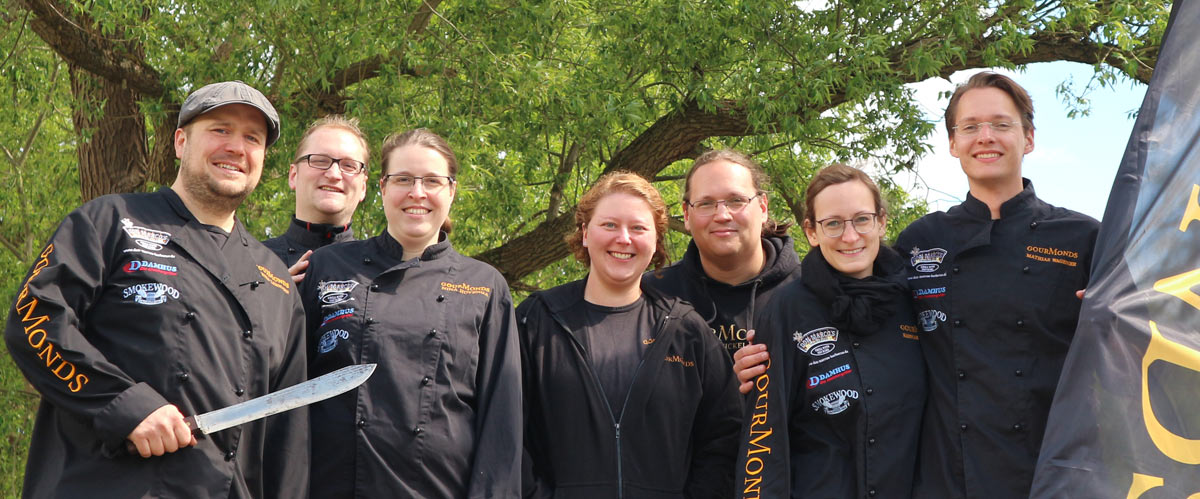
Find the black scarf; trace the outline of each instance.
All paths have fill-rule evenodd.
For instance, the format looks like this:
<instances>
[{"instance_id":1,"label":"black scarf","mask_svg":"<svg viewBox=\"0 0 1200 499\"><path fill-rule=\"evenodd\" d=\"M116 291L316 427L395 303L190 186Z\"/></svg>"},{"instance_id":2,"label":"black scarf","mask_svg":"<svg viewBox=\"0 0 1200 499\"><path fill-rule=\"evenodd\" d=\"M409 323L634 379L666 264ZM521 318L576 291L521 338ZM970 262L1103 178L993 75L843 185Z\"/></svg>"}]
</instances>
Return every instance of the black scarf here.
<instances>
[{"instance_id":1,"label":"black scarf","mask_svg":"<svg viewBox=\"0 0 1200 499\"><path fill-rule=\"evenodd\" d=\"M829 310L832 324L837 328L864 337L877 332L886 319L894 313L896 296L905 294L907 290L903 284L888 278L896 275L902 265L899 255L889 247L881 244L873 268L874 274L860 280L842 274L831 267L818 248L812 248L801 262L801 280Z\"/></svg>"}]
</instances>

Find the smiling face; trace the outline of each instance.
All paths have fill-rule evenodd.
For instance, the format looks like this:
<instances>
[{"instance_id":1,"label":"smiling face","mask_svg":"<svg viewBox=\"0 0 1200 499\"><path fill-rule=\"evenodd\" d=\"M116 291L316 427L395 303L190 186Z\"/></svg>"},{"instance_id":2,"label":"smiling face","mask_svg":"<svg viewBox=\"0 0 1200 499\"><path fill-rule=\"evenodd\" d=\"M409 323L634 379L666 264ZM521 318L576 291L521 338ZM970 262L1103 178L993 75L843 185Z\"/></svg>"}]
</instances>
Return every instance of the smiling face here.
<instances>
[{"instance_id":1,"label":"smiling face","mask_svg":"<svg viewBox=\"0 0 1200 499\"><path fill-rule=\"evenodd\" d=\"M626 292L639 286L641 275L648 267L656 249L657 237L652 207L643 199L628 193L614 192L601 198L594 209L591 220L584 226L582 244L586 248L590 261L588 278L611 292Z\"/></svg>"},{"instance_id":2,"label":"smiling face","mask_svg":"<svg viewBox=\"0 0 1200 499\"><path fill-rule=\"evenodd\" d=\"M189 124L175 132L174 143L176 155L180 160L180 169L174 186L182 187L176 190L188 205L195 204L211 211L232 213L257 185L261 175L268 130L265 117L257 108L242 104L229 104L211 110L193 119Z\"/></svg>"},{"instance_id":3,"label":"smiling face","mask_svg":"<svg viewBox=\"0 0 1200 499\"><path fill-rule=\"evenodd\" d=\"M345 175L337 164L324 171L308 166L306 161L301 160L291 164L288 177L289 185L296 193L296 217L308 222L344 225L349 223L356 208L366 195L366 170L354 175ZM350 159L365 163L367 155L364 145L353 132L339 127L325 126L313 131L303 142L297 152L297 158L312 154L321 154L334 158Z\"/></svg>"},{"instance_id":4,"label":"smiling face","mask_svg":"<svg viewBox=\"0 0 1200 499\"><path fill-rule=\"evenodd\" d=\"M824 235L821 228L808 221L804 224L804 232L811 246L820 250L825 259L835 270L850 277L861 278L870 276L873 271L873 264L879 250L880 240L886 230L886 217L880 216L875 228L867 234L859 234L850 223L846 223L841 237L833 238ZM817 193L813 201L812 218L817 221L833 218L848 220L860 214L870 214L879 211L872 192L862 181L852 180L851 181L830 185Z\"/></svg>"},{"instance_id":5,"label":"smiling face","mask_svg":"<svg viewBox=\"0 0 1200 499\"><path fill-rule=\"evenodd\" d=\"M1024 155L1032 152L1034 145L1034 135L1032 130L1024 126L1019 126L1007 132L997 132L985 125L976 135L966 136L956 132L949 138L951 155L958 158L972 186L977 186L1007 190L1015 189L1019 192L1022 187L1021 164ZM1021 116L1012 98L1005 91L991 87L982 87L968 90L961 95L955 113L955 125L959 126L973 123L988 122L1012 122L1021 123Z\"/></svg>"},{"instance_id":6,"label":"smiling face","mask_svg":"<svg viewBox=\"0 0 1200 499\"><path fill-rule=\"evenodd\" d=\"M768 207L765 195L759 195L738 213L731 213L722 202L713 215L703 216L695 213L688 205L684 205L685 226L690 232L703 259L713 261L756 261L749 256L762 249L761 235L763 223L767 219ZM751 198L757 194L751 173L746 167L724 160L717 160L702 166L694 171L690 182L689 203L725 200L736 196Z\"/></svg>"},{"instance_id":7,"label":"smiling face","mask_svg":"<svg viewBox=\"0 0 1200 499\"><path fill-rule=\"evenodd\" d=\"M389 151L386 163L388 167L380 181L385 215L388 221L388 231L404 248L406 253L418 253L437 242L441 226L448 216L456 190L456 184L452 183L435 192L428 192L422 183L416 182L409 188L392 185L388 182L387 174L402 174L422 177L427 176L450 176L448 161L435 150L417 145L405 145Z\"/></svg>"}]
</instances>

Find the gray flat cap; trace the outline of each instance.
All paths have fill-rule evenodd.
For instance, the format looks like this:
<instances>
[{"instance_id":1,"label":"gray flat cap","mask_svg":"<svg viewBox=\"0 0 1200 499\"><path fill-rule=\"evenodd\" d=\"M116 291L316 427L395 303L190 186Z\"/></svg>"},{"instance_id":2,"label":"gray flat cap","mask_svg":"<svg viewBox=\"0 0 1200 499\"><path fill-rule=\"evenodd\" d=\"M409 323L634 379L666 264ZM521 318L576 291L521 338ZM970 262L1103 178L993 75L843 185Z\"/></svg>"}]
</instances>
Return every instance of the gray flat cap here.
<instances>
[{"instance_id":1,"label":"gray flat cap","mask_svg":"<svg viewBox=\"0 0 1200 499\"><path fill-rule=\"evenodd\" d=\"M280 119L276 110L265 96L258 90L240 81L227 81L207 85L191 93L182 104L177 127L181 128L198 116L215 108L229 104L245 104L258 109L264 114L268 129L267 146L271 145L279 138L280 124Z\"/></svg>"}]
</instances>

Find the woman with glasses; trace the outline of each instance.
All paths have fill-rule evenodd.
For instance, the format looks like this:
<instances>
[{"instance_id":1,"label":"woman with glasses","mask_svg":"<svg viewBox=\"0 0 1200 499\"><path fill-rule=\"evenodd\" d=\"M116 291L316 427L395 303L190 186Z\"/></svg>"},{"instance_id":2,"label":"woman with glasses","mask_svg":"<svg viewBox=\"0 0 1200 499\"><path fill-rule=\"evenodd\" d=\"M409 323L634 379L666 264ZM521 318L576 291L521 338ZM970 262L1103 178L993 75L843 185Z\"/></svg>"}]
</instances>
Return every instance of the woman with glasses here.
<instances>
[{"instance_id":1,"label":"woman with glasses","mask_svg":"<svg viewBox=\"0 0 1200 499\"><path fill-rule=\"evenodd\" d=\"M519 308L526 411L525 497L613 498L620 497L691 498L729 498L734 492L732 477L741 408L729 359L701 317L688 304L641 285L641 275L651 264L658 268L668 262L665 247L666 207L658 192L644 179L631 173L615 172L601 177L579 202L575 215L576 229L567 239L576 258L588 266L589 275L584 279L531 295Z\"/></svg>"},{"instance_id":2,"label":"woman with glasses","mask_svg":"<svg viewBox=\"0 0 1200 499\"><path fill-rule=\"evenodd\" d=\"M311 497L514 497L520 493L521 415L519 354L511 299L506 281L493 267L458 254L451 245L449 212L456 193L457 158L445 141L431 131L419 129L388 137L381 148L382 164L380 187L387 224L386 232L370 239L329 246L316 251L300 290L308 316L309 376L314 377L351 364L378 363L375 374L358 389L312 406L310 413L312 432Z\"/></svg>"},{"instance_id":3,"label":"woman with glasses","mask_svg":"<svg viewBox=\"0 0 1200 499\"><path fill-rule=\"evenodd\" d=\"M766 345L770 360L766 372L753 378L755 389L743 433L739 483L758 483L763 497L821 498L834 497L911 498L920 425L925 398L925 372L919 344L920 334L905 278L905 260L882 242L888 218L878 186L859 169L834 164L816 173L807 190L803 229L812 248L802 261L799 279L779 289L758 320L757 339ZM776 447L785 452L754 452L765 447Z\"/></svg>"}]
</instances>

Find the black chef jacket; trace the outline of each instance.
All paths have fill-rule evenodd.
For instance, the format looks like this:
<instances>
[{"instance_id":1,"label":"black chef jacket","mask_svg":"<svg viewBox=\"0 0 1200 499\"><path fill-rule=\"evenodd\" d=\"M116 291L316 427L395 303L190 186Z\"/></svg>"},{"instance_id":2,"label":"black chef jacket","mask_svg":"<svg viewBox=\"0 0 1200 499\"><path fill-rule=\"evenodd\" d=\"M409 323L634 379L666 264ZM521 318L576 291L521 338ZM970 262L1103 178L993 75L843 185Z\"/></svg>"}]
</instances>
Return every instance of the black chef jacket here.
<instances>
[{"instance_id":1,"label":"black chef jacket","mask_svg":"<svg viewBox=\"0 0 1200 499\"><path fill-rule=\"evenodd\" d=\"M758 340L767 345L771 360L767 380L755 380L767 390L781 382L784 389L749 395L739 455L739 497L848 498L897 498L920 497L912 495L922 415L926 394L925 366L921 355L920 336L908 294L899 291L887 301L892 313L876 330L864 335L840 329L831 322L830 304L823 303L801 278L779 288L759 318ZM903 284L906 273L894 253L882 266L883 247L872 278Z\"/></svg>"},{"instance_id":2,"label":"black chef jacket","mask_svg":"<svg viewBox=\"0 0 1200 499\"><path fill-rule=\"evenodd\" d=\"M200 437L197 445L158 457L144 458L124 452L125 437L147 416L165 403L175 404L185 416L203 413L272 392L305 379L303 316L298 293L281 261L255 240L238 221L221 248L213 239L210 228L197 221L173 190L163 189L155 193L104 196L82 206L63 220L24 281L5 328L5 339L15 363L43 397L35 424L24 484L25 497L307 497L308 455L307 411L291 411Z\"/></svg>"},{"instance_id":3,"label":"black chef jacket","mask_svg":"<svg viewBox=\"0 0 1200 499\"><path fill-rule=\"evenodd\" d=\"M284 235L263 241L263 245L276 254L289 268L296 263L305 252L317 249L335 243L355 240L353 229L348 225L314 224L293 218Z\"/></svg>"},{"instance_id":4,"label":"black chef jacket","mask_svg":"<svg viewBox=\"0 0 1200 499\"><path fill-rule=\"evenodd\" d=\"M708 324L711 330L722 342L727 353L731 359L736 351L747 344L747 330L756 328L753 321L757 308L769 300L773 290L797 277L799 273L799 260L791 237L764 236L762 240L765 262L763 270L752 279L737 285L729 285L709 278L702 267L699 251L694 241L690 242L688 248L680 261L658 272L649 272L643 275L643 283L656 289L668 296L677 297L691 304Z\"/></svg>"},{"instance_id":5,"label":"black chef jacket","mask_svg":"<svg viewBox=\"0 0 1200 499\"><path fill-rule=\"evenodd\" d=\"M458 254L444 235L418 258L403 261L403 247L386 232L370 239L328 246L313 253L301 291L308 315L310 373L315 376L355 363L378 363L372 377L357 390L311 406L313 448L312 497L440 497L517 497L520 492L522 425L519 354L512 302L506 282L494 267Z\"/></svg>"},{"instance_id":6,"label":"black chef jacket","mask_svg":"<svg viewBox=\"0 0 1200 499\"><path fill-rule=\"evenodd\" d=\"M922 332L923 351L928 366L930 390L922 438L922 455L915 496L947 498L1027 498L1050 406L1065 356L1075 330L1081 303L1074 291L1086 288L1099 222L1085 215L1049 205L1036 197L1032 184L1026 179L1024 191L1001 205L1001 219L992 220L988 206L969 194L966 201L950 210L927 215L908 227L898 238L897 247L909 259L908 278Z\"/></svg>"}]
</instances>

